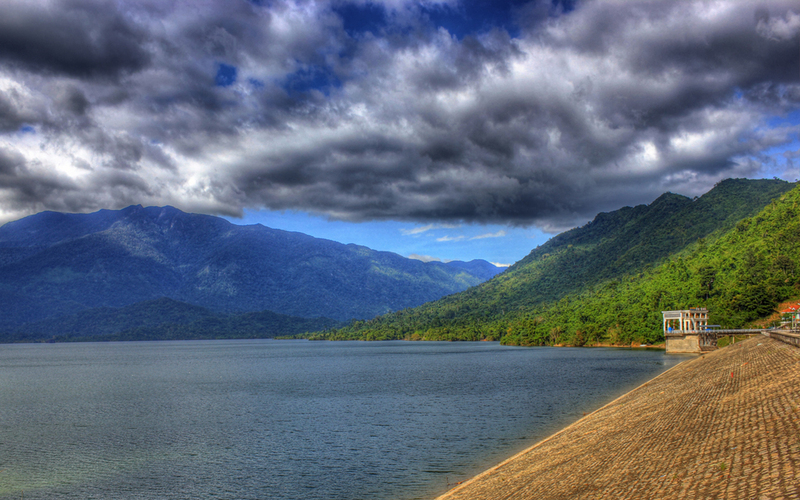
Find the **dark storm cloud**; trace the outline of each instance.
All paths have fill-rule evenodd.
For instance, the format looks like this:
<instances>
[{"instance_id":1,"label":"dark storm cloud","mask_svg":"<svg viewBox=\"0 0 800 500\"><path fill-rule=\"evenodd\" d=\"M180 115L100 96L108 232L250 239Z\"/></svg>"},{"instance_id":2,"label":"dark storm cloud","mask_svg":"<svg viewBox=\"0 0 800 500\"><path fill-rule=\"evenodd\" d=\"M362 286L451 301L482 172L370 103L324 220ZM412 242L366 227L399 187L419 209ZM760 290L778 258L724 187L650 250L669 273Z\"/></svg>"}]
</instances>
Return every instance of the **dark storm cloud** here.
<instances>
[{"instance_id":1,"label":"dark storm cloud","mask_svg":"<svg viewBox=\"0 0 800 500\"><path fill-rule=\"evenodd\" d=\"M615 9L596 3L587 6L587 12L578 28L563 34L571 38L554 37L560 42L594 55L611 53L622 60L626 70L633 72L644 85L631 85L622 96L617 85L609 89L603 99L605 116L619 115L622 120L636 122L641 126L668 126L671 119L682 116L698 108L723 106L731 99L734 88L744 93L745 97L757 101L767 96L761 91L765 86L777 91L784 85L796 86L798 82L798 47L789 40L770 39L764 32L769 23L769 11L762 7L754 11L753 7L744 3L735 4L713 19L704 19L702 13L704 5L700 3L693 8L685 4L648 4L646 8L630 8L622 2ZM647 85L659 80L673 83L667 87ZM777 5L779 14L788 11L789 4Z\"/></svg>"},{"instance_id":2,"label":"dark storm cloud","mask_svg":"<svg viewBox=\"0 0 800 500\"><path fill-rule=\"evenodd\" d=\"M14 101L7 93L0 92L0 132L12 132L16 131L23 126L27 119L19 109Z\"/></svg>"},{"instance_id":3,"label":"dark storm cloud","mask_svg":"<svg viewBox=\"0 0 800 500\"><path fill-rule=\"evenodd\" d=\"M138 71L148 63L149 57L143 46L147 35L133 26L116 7L113 2L74 0L48 5L36 2L19 2L12 0L2 10L3 14L0 18L0 58L37 71L49 73L63 73L78 77L101 76L117 76L120 72Z\"/></svg>"},{"instance_id":4,"label":"dark storm cloud","mask_svg":"<svg viewBox=\"0 0 800 500\"><path fill-rule=\"evenodd\" d=\"M320 3L287 0L263 3L240 1L38 1L12 1L0 5L0 146L4 154L0 180L0 209L6 218L40 208L86 210L136 203L169 204L194 210L236 215L243 207L304 210L349 220L383 219L495 222L563 229L621 205L649 202L666 190L698 195L723 177L763 176L764 166L776 162L764 152L790 141L798 126L770 124L800 106L799 9L791 2L775 0L753 5L745 2L587 1L583 3L538 1L491 5L481 20L474 17L480 2L452 1L357 0Z\"/></svg>"}]
</instances>

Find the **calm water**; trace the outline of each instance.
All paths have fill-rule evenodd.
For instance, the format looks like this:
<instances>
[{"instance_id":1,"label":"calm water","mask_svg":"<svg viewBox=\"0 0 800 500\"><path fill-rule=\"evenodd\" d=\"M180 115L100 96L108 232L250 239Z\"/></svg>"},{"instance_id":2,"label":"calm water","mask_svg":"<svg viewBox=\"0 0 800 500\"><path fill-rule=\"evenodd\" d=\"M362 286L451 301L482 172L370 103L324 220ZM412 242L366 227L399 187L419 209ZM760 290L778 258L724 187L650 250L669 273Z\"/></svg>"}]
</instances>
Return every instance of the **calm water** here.
<instances>
[{"instance_id":1,"label":"calm water","mask_svg":"<svg viewBox=\"0 0 800 500\"><path fill-rule=\"evenodd\" d=\"M395 499L430 498L524 448L684 359L657 351L605 349L517 348L488 343L246 341L0 345L0 499L52 499Z\"/></svg>"}]
</instances>

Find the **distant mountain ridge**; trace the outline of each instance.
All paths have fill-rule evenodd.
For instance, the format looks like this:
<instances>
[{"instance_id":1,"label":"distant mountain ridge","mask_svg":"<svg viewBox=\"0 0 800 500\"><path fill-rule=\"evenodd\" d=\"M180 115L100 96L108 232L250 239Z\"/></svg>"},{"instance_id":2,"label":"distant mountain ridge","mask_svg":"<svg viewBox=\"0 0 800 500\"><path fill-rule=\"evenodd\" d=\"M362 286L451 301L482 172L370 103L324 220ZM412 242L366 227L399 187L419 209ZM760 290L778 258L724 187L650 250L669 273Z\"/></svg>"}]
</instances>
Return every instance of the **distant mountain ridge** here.
<instances>
[{"instance_id":1,"label":"distant mountain ridge","mask_svg":"<svg viewBox=\"0 0 800 500\"><path fill-rule=\"evenodd\" d=\"M487 261L479 259L475 259L467 262L463 261L449 261L444 264L450 267L463 270L484 281L488 280L499 274L505 270L505 267L499 267Z\"/></svg>"},{"instance_id":2,"label":"distant mountain ridge","mask_svg":"<svg viewBox=\"0 0 800 500\"><path fill-rule=\"evenodd\" d=\"M394 310L415 306L465 289L488 279L487 268L480 262L461 265L418 261L352 244L347 245L299 233L272 229L261 225L239 226L217 217L185 213L172 207L131 206L121 210L103 210L90 214L43 212L0 226L0 310L0 330L15 329L24 324L69 315L96 308L119 308L164 297L220 313L267 311L303 318L325 317L340 320L371 317Z\"/></svg>"}]
</instances>

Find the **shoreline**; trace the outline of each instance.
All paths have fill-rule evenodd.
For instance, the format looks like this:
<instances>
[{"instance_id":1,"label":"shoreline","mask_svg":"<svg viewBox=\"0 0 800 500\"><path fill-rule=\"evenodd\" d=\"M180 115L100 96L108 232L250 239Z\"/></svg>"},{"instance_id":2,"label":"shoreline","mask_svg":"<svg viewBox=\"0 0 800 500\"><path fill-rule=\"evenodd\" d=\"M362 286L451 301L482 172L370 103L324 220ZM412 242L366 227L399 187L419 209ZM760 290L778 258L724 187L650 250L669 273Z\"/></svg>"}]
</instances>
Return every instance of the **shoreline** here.
<instances>
[{"instance_id":1,"label":"shoreline","mask_svg":"<svg viewBox=\"0 0 800 500\"><path fill-rule=\"evenodd\" d=\"M800 496L800 349L766 337L757 337L682 362L537 443L444 493L437 500L467 500L574 498L738 498L768 496Z\"/></svg>"},{"instance_id":2,"label":"shoreline","mask_svg":"<svg viewBox=\"0 0 800 500\"><path fill-rule=\"evenodd\" d=\"M660 377L688 362L690 360L685 360L659 374L629 391L621 395L597 409L589 413L584 414L580 419L572 423L550 435L542 439L531 446L517 453L473 477L458 483L451 489L442 495L438 496L435 500L445 500L449 498L449 494L455 492L463 487L468 487L471 483L479 481L486 476L492 475L509 463L511 463L549 441L556 438L561 434L568 431L573 427L580 424L583 420L599 412L635 391L636 391L646 386ZM619 347L617 346L580 346L583 347ZM556 345L555 347L577 347L575 346L560 346Z\"/></svg>"}]
</instances>

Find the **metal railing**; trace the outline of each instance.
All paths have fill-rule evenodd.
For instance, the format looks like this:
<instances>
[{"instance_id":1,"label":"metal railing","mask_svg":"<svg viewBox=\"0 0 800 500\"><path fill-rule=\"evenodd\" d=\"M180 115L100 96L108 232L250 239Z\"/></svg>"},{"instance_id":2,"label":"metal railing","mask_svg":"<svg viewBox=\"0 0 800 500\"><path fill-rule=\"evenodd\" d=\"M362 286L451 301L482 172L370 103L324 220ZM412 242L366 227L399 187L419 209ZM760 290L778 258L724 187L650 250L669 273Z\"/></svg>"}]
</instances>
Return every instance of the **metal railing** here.
<instances>
[{"instance_id":1,"label":"metal railing","mask_svg":"<svg viewBox=\"0 0 800 500\"><path fill-rule=\"evenodd\" d=\"M718 335L745 334L753 334L762 333L766 329L716 329L706 328L708 329L690 330L676 330L668 331L664 334L667 336L676 335L678 336L704 334L713 333Z\"/></svg>"}]
</instances>

